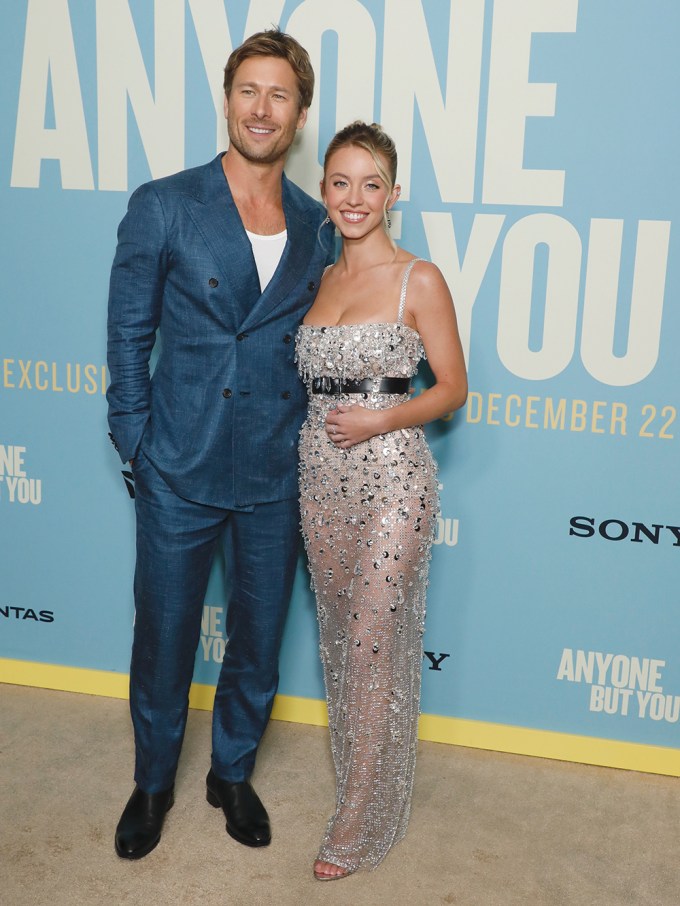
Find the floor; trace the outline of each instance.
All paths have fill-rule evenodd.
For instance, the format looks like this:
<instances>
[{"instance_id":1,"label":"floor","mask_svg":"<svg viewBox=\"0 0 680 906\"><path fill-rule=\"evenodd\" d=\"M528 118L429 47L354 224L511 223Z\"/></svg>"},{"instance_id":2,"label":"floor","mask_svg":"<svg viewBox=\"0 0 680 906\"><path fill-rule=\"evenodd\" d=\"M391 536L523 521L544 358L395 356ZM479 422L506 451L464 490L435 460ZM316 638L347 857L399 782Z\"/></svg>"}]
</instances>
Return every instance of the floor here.
<instances>
[{"instance_id":1,"label":"floor","mask_svg":"<svg viewBox=\"0 0 680 906\"><path fill-rule=\"evenodd\" d=\"M311 864L333 801L333 778L326 729L273 720L263 741L253 782L271 815L274 839L270 847L254 850L239 845L225 834L223 816L205 802L204 780L210 753L210 713L191 711L177 785L176 805L168 816L160 846L139 863L120 860L113 850L113 830L131 790L132 742L126 701L6 685L0 687L0 901L6 906L227 906L312 906L316 903L385 906L453 904L465 906L673 906L680 904L680 784L676 779L421 742L409 833L376 871L359 873L341 881L321 883L312 879Z\"/></svg>"}]
</instances>

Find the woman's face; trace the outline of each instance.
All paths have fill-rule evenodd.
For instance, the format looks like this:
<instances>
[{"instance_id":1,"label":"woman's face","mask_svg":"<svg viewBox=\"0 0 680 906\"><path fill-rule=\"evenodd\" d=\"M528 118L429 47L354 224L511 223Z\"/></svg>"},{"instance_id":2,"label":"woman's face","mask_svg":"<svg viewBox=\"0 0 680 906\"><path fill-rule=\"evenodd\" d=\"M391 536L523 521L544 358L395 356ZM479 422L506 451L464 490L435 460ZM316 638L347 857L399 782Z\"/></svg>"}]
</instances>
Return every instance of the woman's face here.
<instances>
[{"instance_id":1,"label":"woman's face","mask_svg":"<svg viewBox=\"0 0 680 906\"><path fill-rule=\"evenodd\" d=\"M348 145L341 148L330 157L321 187L321 194L330 218L345 239L361 239L377 229L383 229L385 210L390 208L396 199L398 190L396 186L391 192L378 172L373 158L369 152L357 146ZM388 169L386 161L381 160L384 170Z\"/></svg>"}]
</instances>

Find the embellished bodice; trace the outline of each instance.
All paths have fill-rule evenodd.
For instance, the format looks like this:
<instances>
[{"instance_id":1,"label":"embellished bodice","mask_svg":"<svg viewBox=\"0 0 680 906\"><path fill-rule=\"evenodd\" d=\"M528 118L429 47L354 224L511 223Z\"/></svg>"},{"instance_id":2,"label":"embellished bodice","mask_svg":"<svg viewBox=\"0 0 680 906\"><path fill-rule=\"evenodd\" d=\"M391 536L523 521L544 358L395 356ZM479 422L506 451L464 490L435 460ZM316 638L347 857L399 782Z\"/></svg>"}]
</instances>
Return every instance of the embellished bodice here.
<instances>
[{"instance_id":1,"label":"embellished bodice","mask_svg":"<svg viewBox=\"0 0 680 906\"><path fill-rule=\"evenodd\" d=\"M311 384L314 379L328 377L343 381L387 377L412 378L416 373L420 360L426 356L420 335L415 329L403 323L408 282L413 266L421 259L412 259L405 268L402 281L396 322L344 324L328 326L300 325L296 339L296 360L299 372L306 385L311 397Z\"/></svg>"},{"instance_id":2,"label":"embellished bodice","mask_svg":"<svg viewBox=\"0 0 680 906\"><path fill-rule=\"evenodd\" d=\"M424 354L421 338L416 330L402 323L367 323L324 327L301 325L296 338L296 359L300 375L309 388L314 378L327 377L349 380L379 377L413 377Z\"/></svg>"}]
</instances>

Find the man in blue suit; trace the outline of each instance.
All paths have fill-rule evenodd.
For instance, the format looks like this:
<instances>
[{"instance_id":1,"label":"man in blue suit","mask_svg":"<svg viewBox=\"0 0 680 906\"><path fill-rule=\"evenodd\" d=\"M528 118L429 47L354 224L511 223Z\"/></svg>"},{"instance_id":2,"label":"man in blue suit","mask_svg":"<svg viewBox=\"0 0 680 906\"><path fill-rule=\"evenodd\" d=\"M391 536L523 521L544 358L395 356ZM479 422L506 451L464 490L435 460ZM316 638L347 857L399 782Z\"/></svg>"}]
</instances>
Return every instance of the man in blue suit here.
<instances>
[{"instance_id":1,"label":"man in blue suit","mask_svg":"<svg viewBox=\"0 0 680 906\"><path fill-rule=\"evenodd\" d=\"M245 845L262 846L271 842L268 814L249 782L259 741L269 718L278 681L278 655L298 553L297 440L305 409L305 393L294 366L294 333L314 298L332 246L332 231L322 207L284 177L283 165L297 131L304 126L315 80L307 52L290 36L274 30L253 35L231 54L225 70L225 108L230 142L228 151L208 164L145 184L133 194L120 228L110 284L108 363L112 381L108 391L110 435L123 461L132 463L136 485L137 557L134 586L136 611L130 678L130 702L136 749L135 788L118 825L114 843L121 858L143 858L160 840L164 817L173 804L175 775L188 712L188 698L208 577L217 543L223 543L232 586L227 619L228 641L216 693L213 716L212 764L207 779L207 802L225 811L228 834ZM148 364L159 330L160 352L152 378Z\"/></svg>"}]
</instances>

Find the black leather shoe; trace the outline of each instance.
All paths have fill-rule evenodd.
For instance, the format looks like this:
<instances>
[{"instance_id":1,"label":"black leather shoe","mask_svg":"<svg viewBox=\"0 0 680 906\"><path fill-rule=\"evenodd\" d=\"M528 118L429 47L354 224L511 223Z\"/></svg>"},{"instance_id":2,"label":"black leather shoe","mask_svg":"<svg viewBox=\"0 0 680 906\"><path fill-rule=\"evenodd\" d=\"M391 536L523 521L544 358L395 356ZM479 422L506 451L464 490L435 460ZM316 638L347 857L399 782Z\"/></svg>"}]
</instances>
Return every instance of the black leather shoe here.
<instances>
[{"instance_id":1,"label":"black leather shoe","mask_svg":"<svg viewBox=\"0 0 680 906\"><path fill-rule=\"evenodd\" d=\"M124 810L116 830L115 839L115 849L120 858L133 859L141 859L154 849L160 840L165 815L174 804L174 787L160 793L148 794L136 786Z\"/></svg>"},{"instance_id":2,"label":"black leather shoe","mask_svg":"<svg viewBox=\"0 0 680 906\"><path fill-rule=\"evenodd\" d=\"M206 778L207 789L206 798L209 804L216 808L221 807L226 817L226 829L229 835L240 843L254 847L266 846L272 841L268 814L256 793L248 781L232 783L219 779L211 769Z\"/></svg>"}]
</instances>

